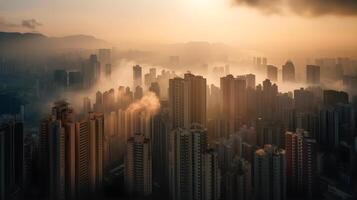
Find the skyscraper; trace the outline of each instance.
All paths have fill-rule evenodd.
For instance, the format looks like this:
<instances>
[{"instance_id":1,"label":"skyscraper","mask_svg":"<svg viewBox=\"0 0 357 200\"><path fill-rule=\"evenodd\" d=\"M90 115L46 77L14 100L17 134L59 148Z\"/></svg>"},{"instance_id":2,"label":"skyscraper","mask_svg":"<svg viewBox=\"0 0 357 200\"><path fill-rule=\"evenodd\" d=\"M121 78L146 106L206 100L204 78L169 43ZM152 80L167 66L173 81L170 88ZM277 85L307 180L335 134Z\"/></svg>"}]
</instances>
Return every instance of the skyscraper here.
<instances>
[{"instance_id":1,"label":"skyscraper","mask_svg":"<svg viewBox=\"0 0 357 200\"><path fill-rule=\"evenodd\" d=\"M43 179L41 182L43 185L45 195L51 199L59 199L61 200L66 198L66 190L65 186L66 182L66 176L65 172L66 164L66 147L65 143L66 139L66 134L72 134L64 132L67 130L69 131L72 129L66 129L65 126L67 122L74 122L74 113L73 109L69 107L68 103L63 101L58 101L52 108L52 115L42 121L41 125L40 140L40 159L42 164L41 167L41 175Z\"/></svg>"},{"instance_id":2,"label":"skyscraper","mask_svg":"<svg viewBox=\"0 0 357 200\"><path fill-rule=\"evenodd\" d=\"M293 61L288 60L285 65L282 66L282 78L283 82L294 82L295 80L295 67L293 63L291 62Z\"/></svg>"},{"instance_id":3,"label":"skyscraper","mask_svg":"<svg viewBox=\"0 0 357 200\"><path fill-rule=\"evenodd\" d=\"M224 119L228 122L229 126L229 133L231 133L238 130L241 124L246 120L247 110L247 96L246 81L244 77L239 77L235 78L231 75L221 78L222 102L222 110L224 117Z\"/></svg>"},{"instance_id":4,"label":"skyscraper","mask_svg":"<svg viewBox=\"0 0 357 200\"><path fill-rule=\"evenodd\" d=\"M304 134L303 145L303 189L305 196L311 199L317 194L317 172L318 168L317 153L317 142L315 138L309 135Z\"/></svg>"},{"instance_id":5,"label":"skyscraper","mask_svg":"<svg viewBox=\"0 0 357 200\"><path fill-rule=\"evenodd\" d=\"M90 142L89 133L90 129L89 124L87 120L83 120L76 123L75 127L76 131L75 130L76 144L75 150L76 158L76 186L77 198L80 198L79 199L88 197L90 190L90 183L91 179L90 174Z\"/></svg>"},{"instance_id":6,"label":"skyscraper","mask_svg":"<svg viewBox=\"0 0 357 200\"><path fill-rule=\"evenodd\" d=\"M98 59L100 63L104 65L109 64L111 64L111 49L99 49L98 52Z\"/></svg>"},{"instance_id":7,"label":"skyscraper","mask_svg":"<svg viewBox=\"0 0 357 200\"><path fill-rule=\"evenodd\" d=\"M172 131L169 137L169 154L170 188L170 198L174 200L186 199L190 200L203 200L205 197L205 153L207 145L207 138L206 131L200 124L193 124L191 129L185 129L179 128ZM213 193L210 191L206 191L208 195Z\"/></svg>"},{"instance_id":8,"label":"skyscraper","mask_svg":"<svg viewBox=\"0 0 357 200\"><path fill-rule=\"evenodd\" d=\"M169 137L168 133L169 129L168 124L169 126L168 119L168 112L164 111L161 111L153 117L151 124L151 133L152 149L153 171L153 182L158 185L159 185L162 193L167 193L169 188L168 185L168 137Z\"/></svg>"},{"instance_id":9,"label":"skyscraper","mask_svg":"<svg viewBox=\"0 0 357 200\"><path fill-rule=\"evenodd\" d=\"M206 106L207 104L207 100L206 79L200 76L196 76L189 74L185 74L185 79L179 78L170 79L169 84L169 103L171 126L172 129L179 127L184 127L189 128L192 123L198 123L206 127L207 110Z\"/></svg>"},{"instance_id":10,"label":"skyscraper","mask_svg":"<svg viewBox=\"0 0 357 200\"><path fill-rule=\"evenodd\" d=\"M319 84L320 82L320 66L312 65L307 65L306 68L306 80L308 84Z\"/></svg>"},{"instance_id":11,"label":"skyscraper","mask_svg":"<svg viewBox=\"0 0 357 200\"><path fill-rule=\"evenodd\" d=\"M263 56L262 61L263 66L266 66L268 61L267 62L267 58L265 56L264 58Z\"/></svg>"},{"instance_id":12,"label":"skyscraper","mask_svg":"<svg viewBox=\"0 0 357 200\"><path fill-rule=\"evenodd\" d=\"M87 114L92 111L92 107L90 98L86 97L84 98L83 99L83 113L86 114Z\"/></svg>"},{"instance_id":13,"label":"skyscraper","mask_svg":"<svg viewBox=\"0 0 357 200\"><path fill-rule=\"evenodd\" d=\"M97 112L105 111L102 109L104 109L103 102L103 96L102 92L98 91L97 90L96 97L96 101L93 106L93 110Z\"/></svg>"},{"instance_id":14,"label":"skyscraper","mask_svg":"<svg viewBox=\"0 0 357 200\"><path fill-rule=\"evenodd\" d=\"M74 116L74 112L67 102L61 101L55 103L52 109L52 115L42 121L40 135L40 142L41 182L43 186L46 198L55 199L79 199L87 197L101 187L103 172L102 165L103 147L104 119L103 115L95 113L90 113L89 116L79 121L75 121Z\"/></svg>"},{"instance_id":15,"label":"skyscraper","mask_svg":"<svg viewBox=\"0 0 357 200\"><path fill-rule=\"evenodd\" d=\"M100 64L98 60L96 55L90 55L90 58L83 64L82 69L83 78L84 86L85 87L87 88L92 86L100 79L101 69Z\"/></svg>"},{"instance_id":16,"label":"skyscraper","mask_svg":"<svg viewBox=\"0 0 357 200\"><path fill-rule=\"evenodd\" d=\"M314 103L314 96L312 92L304 89L305 88L302 88L298 90L294 90L294 98L295 108L296 112L302 113L313 112L315 107L316 107Z\"/></svg>"},{"instance_id":17,"label":"skyscraper","mask_svg":"<svg viewBox=\"0 0 357 200\"><path fill-rule=\"evenodd\" d=\"M207 121L206 123L207 117L207 96L206 83L206 79L201 76L196 76L192 74L188 73L186 73L184 78L185 82L185 88L184 92L185 98L184 117L185 123L185 127L189 127L192 123L198 123L202 125L204 127L206 127Z\"/></svg>"},{"instance_id":18,"label":"skyscraper","mask_svg":"<svg viewBox=\"0 0 357 200\"><path fill-rule=\"evenodd\" d=\"M77 90L82 88L83 86L83 76L81 71L75 70L70 70L72 71L68 71L68 88L73 90Z\"/></svg>"},{"instance_id":19,"label":"skyscraper","mask_svg":"<svg viewBox=\"0 0 357 200\"><path fill-rule=\"evenodd\" d=\"M157 74L156 69L157 68L150 68L149 73L150 71L151 80L152 82L156 81Z\"/></svg>"},{"instance_id":20,"label":"skyscraper","mask_svg":"<svg viewBox=\"0 0 357 200\"><path fill-rule=\"evenodd\" d=\"M77 199L76 195L77 193L76 182L76 146L75 127L75 123L69 121L64 124L65 140L65 187L66 199L71 200Z\"/></svg>"},{"instance_id":21,"label":"skyscraper","mask_svg":"<svg viewBox=\"0 0 357 200\"><path fill-rule=\"evenodd\" d=\"M134 87L132 88L136 88L138 86L142 86L142 70L141 66L137 65L136 65L134 66L133 67L133 82L134 86L133 84Z\"/></svg>"},{"instance_id":22,"label":"skyscraper","mask_svg":"<svg viewBox=\"0 0 357 200\"><path fill-rule=\"evenodd\" d=\"M67 88L68 84L68 73L67 71L62 69L57 69L59 70L55 70L53 74L53 79L57 86L64 88Z\"/></svg>"},{"instance_id":23,"label":"skyscraper","mask_svg":"<svg viewBox=\"0 0 357 200\"><path fill-rule=\"evenodd\" d=\"M245 77L246 83L246 87L251 89L255 89L256 85L256 78L254 74L246 74Z\"/></svg>"},{"instance_id":24,"label":"skyscraper","mask_svg":"<svg viewBox=\"0 0 357 200\"><path fill-rule=\"evenodd\" d=\"M263 149L256 150L254 157L255 161L254 168L254 182L255 200L286 200L286 164L285 151L281 149L277 149L276 147L269 145L265 145Z\"/></svg>"},{"instance_id":25,"label":"skyscraper","mask_svg":"<svg viewBox=\"0 0 357 200\"><path fill-rule=\"evenodd\" d=\"M192 138L191 134L189 130L185 130L181 128L177 128L177 129L171 132L169 137L169 172L170 178L169 176L170 182L169 180L170 188L170 199L175 200L185 200L183 199L191 200L193 199L192 194L193 196L192 169Z\"/></svg>"},{"instance_id":26,"label":"skyscraper","mask_svg":"<svg viewBox=\"0 0 357 200\"><path fill-rule=\"evenodd\" d=\"M228 123L229 125L228 129L230 134L235 128L234 124L235 114L234 110L235 102L235 86L234 82L235 80L233 76L231 75L227 75L226 77L222 77L220 80L220 86L222 93L222 112L224 116L224 121L225 119Z\"/></svg>"},{"instance_id":27,"label":"skyscraper","mask_svg":"<svg viewBox=\"0 0 357 200\"><path fill-rule=\"evenodd\" d=\"M289 132L286 133L286 142L285 146L286 154L286 161L287 181L288 191L290 195L297 196L302 196L312 198L315 193L316 187L317 163L316 140L309 135L309 133L299 128L296 132L297 133Z\"/></svg>"},{"instance_id":28,"label":"skyscraper","mask_svg":"<svg viewBox=\"0 0 357 200\"><path fill-rule=\"evenodd\" d=\"M160 87L158 83L156 82L152 82L150 86L149 91L150 91L154 93L155 93L155 94L159 99L160 97Z\"/></svg>"},{"instance_id":29,"label":"skyscraper","mask_svg":"<svg viewBox=\"0 0 357 200\"><path fill-rule=\"evenodd\" d=\"M90 175L91 179L90 184L91 190L92 192L97 191L99 191L102 187L104 168L104 162L103 158L104 150L104 115L100 113L89 113L88 118L90 129L89 128L90 133L89 137L90 141L89 145L90 149Z\"/></svg>"},{"instance_id":30,"label":"skyscraper","mask_svg":"<svg viewBox=\"0 0 357 200\"><path fill-rule=\"evenodd\" d=\"M209 200L219 200L221 197L221 175L218 162L218 154L213 149L209 149L205 154L204 161L205 162L204 167L205 176L204 187L204 198L202 199Z\"/></svg>"},{"instance_id":31,"label":"skyscraper","mask_svg":"<svg viewBox=\"0 0 357 200\"><path fill-rule=\"evenodd\" d=\"M111 49L99 49L98 52L98 60L100 63L101 67L101 73L102 75L106 75L108 78L108 74L110 76L112 60L111 55Z\"/></svg>"},{"instance_id":32,"label":"skyscraper","mask_svg":"<svg viewBox=\"0 0 357 200\"><path fill-rule=\"evenodd\" d=\"M338 147L338 146L340 142L340 135L339 124L340 124L339 120L338 113L333 107L329 106L328 107L324 107L320 109L319 114L319 127L320 127L318 139L320 145L326 148L331 150L334 148Z\"/></svg>"},{"instance_id":33,"label":"skyscraper","mask_svg":"<svg viewBox=\"0 0 357 200\"><path fill-rule=\"evenodd\" d=\"M224 190L225 199L230 200L250 200L252 197L252 169L251 163L241 158L237 157L235 157L227 174L226 173L225 184L225 192Z\"/></svg>"},{"instance_id":34,"label":"skyscraper","mask_svg":"<svg viewBox=\"0 0 357 200\"><path fill-rule=\"evenodd\" d=\"M276 84L272 84L270 80L267 79L263 81L263 89L261 92L257 92L261 94L261 96L257 96L258 102L258 107L262 110L258 111L258 115L260 115L264 119L268 119L272 120L276 119L277 111L277 102L278 88Z\"/></svg>"},{"instance_id":35,"label":"skyscraper","mask_svg":"<svg viewBox=\"0 0 357 200\"><path fill-rule=\"evenodd\" d=\"M23 137L23 124L20 122L11 120L0 124L0 199L4 200L21 199L23 194L23 183L24 179L23 174L24 169L23 150L23 144L24 146Z\"/></svg>"},{"instance_id":36,"label":"skyscraper","mask_svg":"<svg viewBox=\"0 0 357 200\"><path fill-rule=\"evenodd\" d=\"M283 142L284 137L284 133L282 124L279 122L269 120L265 120L261 118L256 119L257 139L257 144L262 147L266 144L271 144L279 147L282 148L284 147L284 140Z\"/></svg>"},{"instance_id":37,"label":"skyscraper","mask_svg":"<svg viewBox=\"0 0 357 200\"><path fill-rule=\"evenodd\" d=\"M114 89L110 89L110 90L104 92L103 95L103 108L105 112L109 112L113 110L115 106L115 94Z\"/></svg>"},{"instance_id":38,"label":"skyscraper","mask_svg":"<svg viewBox=\"0 0 357 200\"><path fill-rule=\"evenodd\" d=\"M49 180L50 191L50 199L56 199L61 200L65 199L65 135L64 130L62 126L62 122L60 120L56 120L49 124L49 133L48 131L49 137L49 176L50 182Z\"/></svg>"},{"instance_id":39,"label":"skyscraper","mask_svg":"<svg viewBox=\"0 0 357 200\"><path fill-rule=\"evenodd\" d=\"M272 65L267 65L267 78L272 81L275 82L279 81L278 80L278 68Z\"/></svg>"},{"instance_id":40,"label":"skyscraper","mask_svg":"<svg viewBox=\"0 0 357 200\"><path fill-rule=\"evenodd\" d=\"M142 87L138 86L135 88L134 97L135 100L140 100L143 96L143 92L144 94Z\"/></svg>"},{"instance_id":41,"label":"skyscraper","mask_svg":"<svg viewBox=\"0 0 357 200\"><path fill-rule=\"evenodd\" d=\"M349 102L349 97L348 93L342 91L328 90L324 90L323 93L323 100L325 105L330 106L328 105L332 106L336 105L338 103L348 104Z\"/></svg>"},{"instance_id":42,"label":"skyscraper","mask_svg":"<svg viewBox=\"0 0 357 200\"><path fill-rule=\"evenodd\" d=\"M286 163L287 180L288 188L288 192L295 195L299 194L302 192L303 180L302 181L303 175L303 137L302 133L296 133L288 132L285 134L286 140L285 138Z\"/></svg>"},{"instance_id":43,"label":"skyscraper","mask_svg":"<svg viewBox=\"0 0 357 200\"><path fill-rule=\"evenodd\" d=\"M136 134L136 135L130 138L127 143L127 153L125 159L125 184L127 192L131 195L135 195L144 196L150 195L152 192L152 159L151 144L150 140L143 135Z\"/></svg>"}]
</instances>

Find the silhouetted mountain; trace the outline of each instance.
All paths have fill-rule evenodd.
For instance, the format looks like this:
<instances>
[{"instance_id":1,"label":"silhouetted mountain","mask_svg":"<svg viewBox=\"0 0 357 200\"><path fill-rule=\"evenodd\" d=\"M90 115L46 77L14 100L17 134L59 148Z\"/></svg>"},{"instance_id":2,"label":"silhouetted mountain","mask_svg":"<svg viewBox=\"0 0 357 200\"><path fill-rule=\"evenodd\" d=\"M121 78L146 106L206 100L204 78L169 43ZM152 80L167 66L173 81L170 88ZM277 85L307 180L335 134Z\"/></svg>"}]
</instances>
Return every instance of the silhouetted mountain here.
<instances>
[{"instance_id":1,"label":"silhouetted mountain","mask_svg":"<svg viewBox=\"0 0 357 200\"><path fill-rule=\"evenodd\" d=\"M47 37L41 34L37 33L27 33L9 32L0 32L0 42L11 42L27 40L38 39L42 39L47 38Z\"/></svg>"},{"instance_id":2,"label":"silhouetted mountain","mask_svg":"<svg viewBox=\"0 0 357 200\"><path fill-rule=\"evenodd\" d=\"M28 33L6 32L0 32L0 57L3 56L5 57L15 55L47 55L52 53L69 49L95 49L99 48L110 47L111 45L105 41L96 38L92 36L82 35L77 35L62 37L48 37L39 33Z\"/></svg>"}]
</instances>

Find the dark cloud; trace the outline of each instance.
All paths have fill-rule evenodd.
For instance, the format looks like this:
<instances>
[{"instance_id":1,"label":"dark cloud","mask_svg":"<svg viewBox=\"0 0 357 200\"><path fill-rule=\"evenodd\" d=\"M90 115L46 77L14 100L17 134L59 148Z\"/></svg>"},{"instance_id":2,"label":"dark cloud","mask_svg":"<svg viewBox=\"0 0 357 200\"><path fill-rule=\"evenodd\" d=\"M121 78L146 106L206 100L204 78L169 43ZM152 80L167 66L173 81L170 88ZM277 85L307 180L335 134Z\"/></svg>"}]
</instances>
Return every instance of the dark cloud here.
<instances>
[{"instance_id":1,"label":"dark cloud","mask_svg":"<svg viewBox=\"0 0 357 200\"><path fill-rule=\"evenodd\" d=\"M260 10L265 13L282 13L287 10L302 16L313 16L330 15L353 16L357 16L357 0L232 0L238 5L243 5L256 8Z\"/></svg>"},{"instance_id":2,"label":"dark cloud","mask_svg":"<svg viewBox=\"0 0 357 200\"><path fill-rule=\"evenodd\" d=\"M42 26L42 24L36 20L34 19L22 20L21 24L15 23L10 22L3 17L0 16L0 31L3 30L5 30L13 28L21 28L21 27L29 29L36 29L38 26Z\"/></svg>"},{"instance_id":3,"label":"dark cloud","mask_svg":"<svg viewBox=\"0 0 357 200\"><path fill-rule=\"evenodd\" d=\"M29 19L27 20L22 20L22 26L30 29L36 29L36 27L41 26L43 25L36 20L34 19Z\"/></svg>"}]
</instances>

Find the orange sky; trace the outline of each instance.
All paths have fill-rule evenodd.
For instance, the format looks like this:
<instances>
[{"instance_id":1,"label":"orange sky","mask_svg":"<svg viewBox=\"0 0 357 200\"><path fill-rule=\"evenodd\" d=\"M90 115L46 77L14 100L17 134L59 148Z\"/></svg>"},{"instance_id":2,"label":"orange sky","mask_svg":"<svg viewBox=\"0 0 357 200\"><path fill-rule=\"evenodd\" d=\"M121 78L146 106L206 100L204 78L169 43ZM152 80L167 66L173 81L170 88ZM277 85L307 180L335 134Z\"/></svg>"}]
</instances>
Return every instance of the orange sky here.
<instances>
[{"instance_id":1,"label":"orange sky","mask_svg":"<svg viewBox=\"0 0 357 200\"><path fill-rule=\"evenodd\" d=\"M35 19L42 24L33 30L15 26L0 25L0 31L37 31L50 36L61 36L73 34L89 34L115 43L126 42L153 42L168 43L194 41L220 42L250 48L267 49L271 48L286 49L350 48L357 48L357 17L351 16L334 16L304 17L289 13L266 15L254 9L240 6L233 6L231 0L75 0L27 0L23 2L11 0L0 0L0 18L8 24L18 24L25 19Z\"/></svg>"}]
</instances>

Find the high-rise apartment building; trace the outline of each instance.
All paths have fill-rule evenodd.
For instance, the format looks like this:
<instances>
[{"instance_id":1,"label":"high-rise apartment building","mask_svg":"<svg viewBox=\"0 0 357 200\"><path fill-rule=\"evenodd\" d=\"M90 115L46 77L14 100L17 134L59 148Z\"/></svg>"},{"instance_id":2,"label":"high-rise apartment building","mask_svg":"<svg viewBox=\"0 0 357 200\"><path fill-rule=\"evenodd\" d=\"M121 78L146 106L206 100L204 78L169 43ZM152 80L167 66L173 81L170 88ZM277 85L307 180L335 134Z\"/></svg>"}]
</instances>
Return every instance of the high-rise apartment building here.
<instances>
[{"instance_id":1,"label":"high-rise apartment building","mask_svg":"<svg viewBox=\"0 0 357 200\"><path fill-rule=\"evenodd\" d=\"M243 77L239 77L235 78L231 75L221 78L222 104L222 110L224 117L224 119L228 122L229 126L229 133L233 133L233 132L238 130L241 124L246 120L247 110L247 98L246 79Z\"/></svg>"},{"instance_id":2,"label":"high-rise apartment building","mask_svg":"<svg viewBox=\"0 0 357 200\"><path fill-rule=\"evenodd\" d=\"M133 88L136 88L138 86L142 86L142 67L138 65L134 65L136 66L133 66Z\"/></svg>"},{"instance_id":3,"label":"high-rise apartment building","mask_svg":"<svg viewBox=\"0 0 357 200\"><path fill-rule=\"evenodd\" d=\"M41 173L42 179L41 184L43 184L44 192L47 197L51 199L64 199L71 194L66 194L66 176L65 172L66 166L66 147L65 143L66 139L66 134L71 134L64 131L72 129L65 129L66 123L74 121L74 113L73 109L69 107L67 102L60 101L55 103L54 107L52 107L52 115L45 119L41 122L40 141L40 151L41 169Z\"/></svg>"},{"instance_id":4,"label":"high-rise apartment building","mask_svg":"<svg viewBox=\"0 0 357 200\"><path fill-rule=\"evenodd\" d=\"M276 121L266 120L260 118L256 120L257 140L257 144L262 147L267 144L269 144L277 146L281 148L285 147L284 146L284 133L282 123Z\"/></svg>"},{"instance_id":5,"label":"high-rise apartment building","mask_svg":"<svg viewBox=\"0 0 357 200\"><path fill-rule=\"evenodd\" d=\"M317 144L316 138L309 135L304 135L303 144L303 189L305 196L311 199L316 196L317 192L317 174L318 170L317 151L318 149Z\"/></svg>"},{"instance_id":6,"label":"high-rise apartment building","mask_svg":"<svg viewBox=\"0 0 357 200\"><path fill-rule=\"evenodd\" d=\"M303 89L305 88L301 88L297 90L294 90L294 100L295 108L296 112L301 113L306 113L313 112L316 106L315 107L315 103L314 94L310 91Z\"/></svg>"},{"instance_id":7,"label":"high-rise apartment building","mask_svg":"<svg viewBox=\"0 0 357 200\"><path fill-rule=\"evenodd\" d=\"M218 154L215 150L211 149L207 150L204 156L204 170L205 174L204 187L204 199L207 200L219 200L221 197L221 173L219 168L218 159Z\"/></svg>"},{"instance_id":8,"label":"high-rise apartment building","mask_svg":"<svg viewBox=\"0 0 357 200\"><path fill-rule=\"evenodd\" d=\"M340 135L341 135L339 127L340 121L337 110L330 106L326 107L322 107L319 112L319 133L318 138L319 144L323 147L330 149L330 150L336 147L340 144Z\"/></svg>"},{"instance_id":9,"label":"high-rise apartment building","mask_svg":"<svg viewBox=\"0 0 357 200\"><path fill-rule=\"evenodd\" d=\"M320 82L320 66L314 65L307 65L306 68L306 80L308 84L319 84Z\"/></svg>"},{"instance_id":10,"label":"high-rise apartment building","mask_svg":"<svg viewBox=\"0 0 357 200\"><path fill-rule=\"evenodd\" d=\"M152 160L151 143L149 139L148 139L143 135L137 134L130 138L127 143L127 151L125 159L125 184L127 192L131 195L135 195L144 196L150 195L152 192Z\"/></svg>"},{"instance_id":11,"label":"high-rise apartment building","mask_svg":"<svg viewBox=\"0 0 357 200\"><path fill-rule=\"evenodd\" d=\"M255 200L286 200L286 160L285 151L281 149L277 149L276 147L269 145L265 145L264 148L256 150L254 157L254 184Z\"/></svg>"},{"instance_id":12,"label":"high-rise apartment building","mask_svg":"<svg viewBox=\"0 0 357 200\"><path fill-rule=\"evenodd\" d=\"M103 152L104 118L103 114L89 113L86 118L79 121L74 120L74 110L65 102L56 102L52 110L52 115L42 121L40 132L40 142L39 146L40 150L41 174L43 187L46 198L55 199L79 199L88 197L91 194L101 188L103 176Z\"/></svg>"},{"instance_id":13,"label":"high-rise apartment building","mask_svg":"<svg viewBox=\"0 0 357 200\"><path fill-rule=\"evenodd\" d=\"M83 113L86 114L87 114L92 111L92 106L90 98L86 97L84 98L83 99Z\"/></svg>"},{"instance_id":14,"label":"high-rise apartment building","mask_svg":"<svg viewBox=\"0 0 357 200\"><path fill-rule=\"evenodd\" d=\"M104 115L100 113L89 113L88 115L89 129L89 136L90 142L89 140L90 154L90 175L91 179L90 184L90 188L92 192L98 191L102 188L104 168L104 159L103 161L104 153Z\"/></svg>"},{"instance_id":15,"label":"high-rise apartment building","mask_svg":"<svg viewBox=\"0 0 357 200\"><path fill-rule=\"evenodd\" d=\"M278 68L272 65L267 65L267 78L272 81L275 82L279 81L278 80Z\"/></svg>"},{"instance_id":16,"label":"high-rise apartment building","mask_svg":"<svg viewBox=\"0 0 357 200\"><path fill-rule=\"evenodd\" d=\"M323 93L323 99L324 105L331 106L333 106L337 104L338 103L348 104L349 102L349 96L347 92L331 90L324 90Z\"/></svg>"},{"instance_id":17,"label":"high-rise apartment building","mask_svg":"<svg viewBox=\"0 0 357 200\"><path fill-rule=\"evenodd\" d=\"M90 133L90 128L89 124L87 120L83 120L76 123L75 127L76 131L75 130L76 146L75 150L76 158L76 186L77 198L80 198L79 199L88 197L88 195L90 191L90 183L91 179L90 174L90 139L89 135Z\"/></svg>"},{"instance_id":18,"label":"high-rise apartment building","mask_svg":"<svg viewBox=\"0 0 357 200\"><path fill-rule=\"evenodd\" d=\"M166 193L168 190L168 152L168 125L168 112L162 111L152 117L151 126L151 131L150 136L152 143L152 160L153 166L153 182L161 188L163 193Z\"/></svg>"},{"instance_id":19,"label":"high-rise apartment building","mask_svg":"<svg viewBox=\"0 0 357 200\"><path fill-rule=\"evenodd\" d=\"M315 139L309 135L309 133L299 128L295 133L291 132L286 133L286 142L285 146L286 156L287 188L289 194L295 196L301 196L305 197L312 198L315 193L316 187L317 163L317 148Z\"/></svg>"},{"instance_id":20,"label":"high-rise apartment building","mask_svg":"<svg viewBox=\"0 0 357 200\"><path fill-rule=\"evenodd\" d=\"M111 72L111 66L112 62L111 49L99 49L98 52L98 60L100 63L101 67L101 73L102 75L106 75L106 77L110 76Z\"/></svg>"},{"instance_id":21,"label":"high-rise apartment building","mask_svg":"<svg viewBox=\"0 0 357 200\"><path fill-rule=\"evenodd\" d=\"M302 133L296 133L288 132L284 135L286 136L285 142L286 160L286 164L287 182L288 186L287 189L289 193L294 194L298 194L302 192L303 180L303 137Z\"/></svg>"},{"instance_id":22,"label":"high-rise apartment building","mask_svg":"<svg viewBox=\"0 0 357 200\"><path fill-rule=\"evenodd\" d=\"M282 66L282 78L283 82L295 82L295 67L291 60L287 61L285 65Z\"/></svg>"},{"instance_id":23,"label":"high-rise apartment building","mask_svg":"<svg viewBox=\"0 0 357 200\"><path fill-rule=\"evenodd\" d=\"M245 77L246 83L246 87L251 89L255 89L256 85L256 78L254 74L246 74Z\"/></svg>"},{"instance_id":24,"label":"high-rise apartment building","mask_svg":"<svg viewBox=\"0 0 357 200\"><path fill-rule=\"evenodd\" d=\"M224 193L225 199L230 200L248 200L252 199L252 165L247 161L241 158L237 157L235 157L228 172L227 172L225 180L225 189Z\"/></svg>"},{"instance_id":25,"label":"high-rise apartment building","mask_svg":"<svg viewBox=\"0 0 357 200\"><path fill-rule=\"evenodd\" d=\"M192 74L188 73L186 73L184 78L185 82L185 88L184 92L185 98L185 111L184 113L185 127L189 127L192 123L196 123L200 124L204 127L206 127L207 122L207 100L206 79L201 76L196 76Z\"/></svg>"},{"instance_id":26,"label":"high-rise apartment building","mask_svg":"<svg viewBox=\"0 0 357 200\"><path fill-rule=\"evenodd\" d=\"M206 165L211 170L215 170L216 165L212 166L209 161L213 162L212 158L205 164L205 154L207 146L207 134L205 129L200 124L193 124L191 129L185 129L179 128L172 131L169 137L169 169L170 175L169 179L170 187L170 198L174 200L186 199L197 200L203 200L206 194L209 196L215 192L205 190L205 180L208 180L213 177L204 177L211 175L216 175L215 171L206 172L210 174L205 174ZM213 189L211 184L208 182L206 183Z\"/></svg>"},{"instance_id":27,"label":"high-rise apartment building","mask_svg":"<svg viewBox=\"0 0 357 200\"><path fill-rule=\"evenodd\" d=\"M24 167L24 154L23 150L24 146L23 123L21 122L11 120L0 124L0 200L10 200L21 199L23 196L24 184L23 186L24 178L24 173L23 175Z\"/></svg>"},{"instance_id":28,"label":"high-rise apartment building","mask_svg":"<svg viewBox=\"0 0 357 200\"><path fill-rule=\"evenodd\" d=\"M257 96L258 102L258 107L260 108L258 111L258 116L263 117L263 119L267 119L272 120L276 119L277 111L277 102L278 88L276 84L272 84L270 80L267 79L263 81L263 87L261 93L258 89L260 95Z\"/></svg>"},{"instance_id":29,"label":"high-rise apartment building","mask_svg":"<svg viewBox=\"0 0 357 200\"><path fill-rule=\"evenodd\" d=\"M143 88L139 86L138 85L135 89L134 96L134 100L139 100L143 97L144 93Z\"/></svg>"},{"instance_id":30,"label":"high-rise apartment building","mask_svg":"<svg viewBox=\"0 0 357 200\"><path fill-rule=\"evenodd\" d=\"M155 94L159 99L160 97L160 87L158 83L156 82L152 82L149 88L149 92L150 91L154 93L155 93Z\"/></svg>"},{"instance_id":31,"label":"high-rise apartment building","mask_svg":"<svg viewBox=\"0 0 357 200\"><path fill-rule=\"evenodd\" d=\"M100 64L96 55L91 55L89 59L83 64L82 69L83 79L83 83L85 88L88 88L94 85L100 78L101 72L101 68Z\"/></svg>"},{"instance_id":32,"label":"high-rise apartment building","mask_svg":"<svg viewBox=\"0 0 357 200\"><path fill-rule=\"evenodd\" d=\"M179 78L170 79L169 84L169 103L171 126L172 129L179 127L183 128L184 127L189 128L192 123L198 123L206 127L207 109L207 100L206 79L200 76L195 76L189 73L185 75L185 79Z\"/></svg>"}]
</instances>

